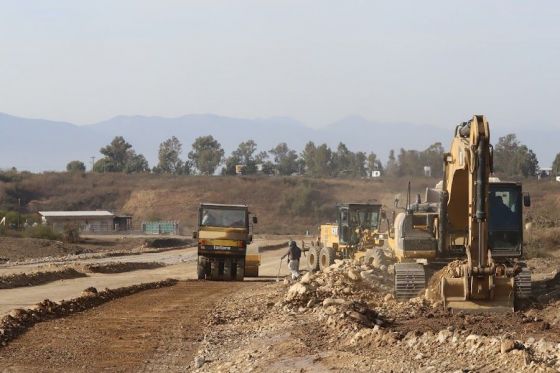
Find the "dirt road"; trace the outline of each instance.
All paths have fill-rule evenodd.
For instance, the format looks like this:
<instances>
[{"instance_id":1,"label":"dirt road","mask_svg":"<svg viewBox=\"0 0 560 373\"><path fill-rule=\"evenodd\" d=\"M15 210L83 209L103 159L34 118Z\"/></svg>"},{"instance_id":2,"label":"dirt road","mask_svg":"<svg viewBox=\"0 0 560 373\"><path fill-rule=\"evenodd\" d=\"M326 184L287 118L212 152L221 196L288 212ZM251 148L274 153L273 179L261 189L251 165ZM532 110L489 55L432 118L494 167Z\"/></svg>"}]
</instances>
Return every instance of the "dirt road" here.
<instances>
[{"instance_id":1,"label":"dirt road","mask_svg":"<svg viewBox=\"0 0 560 373\"><path fill-rule=\"evenodd\" d=\"M205 322L212 313L214 304L232 292L242 289L249 289L263 285L255 282L227 283L186 281L169 288L150 290L111 302L92 310L66 318L38 324L22 336L0 351L0 371L19 372L74 371L97 372L103 370L119 372L132 372L145 371L152 372L185 371L192 370L193 359L199 343L204 337Z\"/></svg>"},{"instance_id":2,"label":"dirt road","mask_svg":"<svg viewBox=\"0 0 560 373\"><path fill-rule=\"evenodd\" d=\"M57 301L78 297L84 288L93 287L98 289L123 287L141 283L159 281L169 278L184 280L196 278L196 248L186 248L158 253L152 253L112 258L89 259L78 262L87 264L96 263L105 263L111 261L134 262L160 262L166 264L166 266L154 269L112 274L91 273L86 277L56 281L44 285L38 286L0 290L0 317L15 308L26 308L36 304L47 298L53 301ZM262 252L262 264L260 268L260 274L264 280L274 278L278 273L280 257L284 252L283 249ZM35 265L10 267L6 266L0 268L0 275L9 273L37 270ZM258 246L278 242L274 240L257 240L249 249L256 250ZM285 260L281 268L281 274L285 276L288 272Z\"/></svg>"}]
</instances>

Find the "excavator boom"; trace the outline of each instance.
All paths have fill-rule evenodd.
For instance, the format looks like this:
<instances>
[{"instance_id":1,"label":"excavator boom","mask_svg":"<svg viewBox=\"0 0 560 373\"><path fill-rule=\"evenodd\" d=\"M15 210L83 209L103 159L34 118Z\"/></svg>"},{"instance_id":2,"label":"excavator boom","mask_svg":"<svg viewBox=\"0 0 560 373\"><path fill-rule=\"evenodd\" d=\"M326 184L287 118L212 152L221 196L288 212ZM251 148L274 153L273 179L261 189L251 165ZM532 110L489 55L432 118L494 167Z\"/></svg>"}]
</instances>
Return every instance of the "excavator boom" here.
<instances>
[{"instance_id":1,"label":"excavator boom","mask_svg":"<svg viewBox=\"0 0 560 373\"><path fill-rule=\"evenodd\" d=\"M441 294L445 307L454 309L471 310L512 311L514 304L515 282L515 271L503 264L496 263L492 257L488 237L488 210L489 180L493 165L489 126L484 116L476 115L468 122L463 123L457 127L450 151L445 157L444 170L443 191L448 197L448 202L444 208L447 214L446 218L447 224L443 229L439 240L452 240L452 242L442 242L439 246L464 244L467 260L459 269L457 277L443 277L441 281Z\"/></svg>"}]
</instances>

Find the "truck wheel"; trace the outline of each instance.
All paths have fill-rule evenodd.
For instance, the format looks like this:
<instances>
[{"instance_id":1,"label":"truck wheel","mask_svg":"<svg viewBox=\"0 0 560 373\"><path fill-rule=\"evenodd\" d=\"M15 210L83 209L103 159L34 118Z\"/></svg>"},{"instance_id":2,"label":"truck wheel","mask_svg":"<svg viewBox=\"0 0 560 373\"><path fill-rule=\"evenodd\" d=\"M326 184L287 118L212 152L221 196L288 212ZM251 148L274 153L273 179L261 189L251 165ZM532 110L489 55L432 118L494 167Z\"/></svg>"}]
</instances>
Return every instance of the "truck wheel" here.
<instances>
[{"instance_id":1,"label":"truck wheel","mask_svg":"<svg viewBox=\"0 0 560 373\"><path fill-rule=\"evenodd\" d=\"M235 280L239 281L243 281L244 277L245 269L245 264L244 260L240 260L237 262L236 269L236 273Z\"/></svg>"},{"instance_id":2,"label":"truck wheel","mask_svg":"<svg viewBox=\"0 0 560 373\"><path fill-rule=\"evenodd\" d=\"M335 252L333 248L327 247L323 247L320 252L319 259L319 266L321 270L328 267L334 263L335 256Z\"/></svg>"},{"instance_id":3,"label":"truck wheel","mask_svg":"<svg viewBox=\"0 0 560 373\"><path fill-rule=\"evenodd\" d=\"M319 270L320 249L317 247L311 247L308 252L307 259L308 269L313 272Z\"/></svg>"},{"instance_id":4,"label":"truck wheel","mask_svg":"<svg viewBox=\"0 0 560 373\"><path fill-rule=\"evenodd\" d=\"M205 261L203 258L199 258L198 260L197 269L197 276L198 280L202 280L205 279L206 275Z\"/></svg>"},{"instance_id":5,"label":"truck wheel","mask_svg":"<svg viewBox=\"0 0 560 373\"><path fill-rule=\"evenodd\" d=\"M219 279L219 264L218 260L212 260L211 262L210 279L215 281Z\"/></svg>"},{"instance_id":6,"label":"truck wheel","mask_svg":"<svg viewBox=\"0 0 560 373\"><path fill-rule=\"evenodd\" d=\"M231 259L227 259L224 261L224 265L223 278L225 281L230 281L233 279L232 276L232 263Z\"/></svg>"}]
</instances>

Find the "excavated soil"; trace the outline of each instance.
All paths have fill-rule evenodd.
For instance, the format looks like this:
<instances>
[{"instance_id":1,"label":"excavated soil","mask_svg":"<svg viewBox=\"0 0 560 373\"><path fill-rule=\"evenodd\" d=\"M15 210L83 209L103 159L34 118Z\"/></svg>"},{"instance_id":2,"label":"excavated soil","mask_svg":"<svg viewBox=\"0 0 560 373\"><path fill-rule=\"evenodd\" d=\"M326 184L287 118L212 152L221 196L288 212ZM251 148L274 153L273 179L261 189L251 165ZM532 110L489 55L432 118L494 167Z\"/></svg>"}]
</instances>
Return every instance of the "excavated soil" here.
<instances>
[{"instance_id":1,"label":"excavated soil","mask_svg":"<svg viewBox=\"0 0 560 373\"><path fill-rule=\"evenodd\" d=\"M28 273L17 273L4 276L0 276L0 289L6 289L29 286L36 286L55 281L82 277L86 277L87 275L78 271L74 268L65 268L52 271L40 271Z\"/></svg>"}]
</instances>

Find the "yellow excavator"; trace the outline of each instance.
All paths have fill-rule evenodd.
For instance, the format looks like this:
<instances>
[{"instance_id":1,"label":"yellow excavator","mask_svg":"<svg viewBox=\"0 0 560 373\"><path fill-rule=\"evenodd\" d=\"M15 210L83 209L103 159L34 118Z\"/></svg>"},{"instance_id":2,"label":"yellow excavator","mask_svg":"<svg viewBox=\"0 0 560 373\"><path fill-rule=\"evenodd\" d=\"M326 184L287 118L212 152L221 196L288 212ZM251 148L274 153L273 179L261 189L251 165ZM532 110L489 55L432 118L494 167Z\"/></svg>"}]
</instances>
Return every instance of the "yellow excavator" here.
<instances>
[{"instance_id":1,"label":"yellow excavator","mask_svg":"<svg viewBox=\"0 0 560 373\"><path fill-rule=\"evenodd\" d=\"M413 296L425 288L425 264L445 263L459 258L464 262L442 276L440 285L441 297L446 308L465 310L512 311L515 299L528 297L531 292L531 274L522 261L523 253L523 235L522 212L523 206L530 207L530 197L522 192L521 183L503 182L490 176L493 171L493 150L490 140L489 124L484 116L476 115L469 121L459 124L456 128L450 151L444 155L444 179L433 189L428 189L424 203L418 198L415 204L407 203L406 211L395 216L390 232L388 243L399 263L395 264L395 293L397 298L405 298Z\"/></svg>"}]
</instances>

